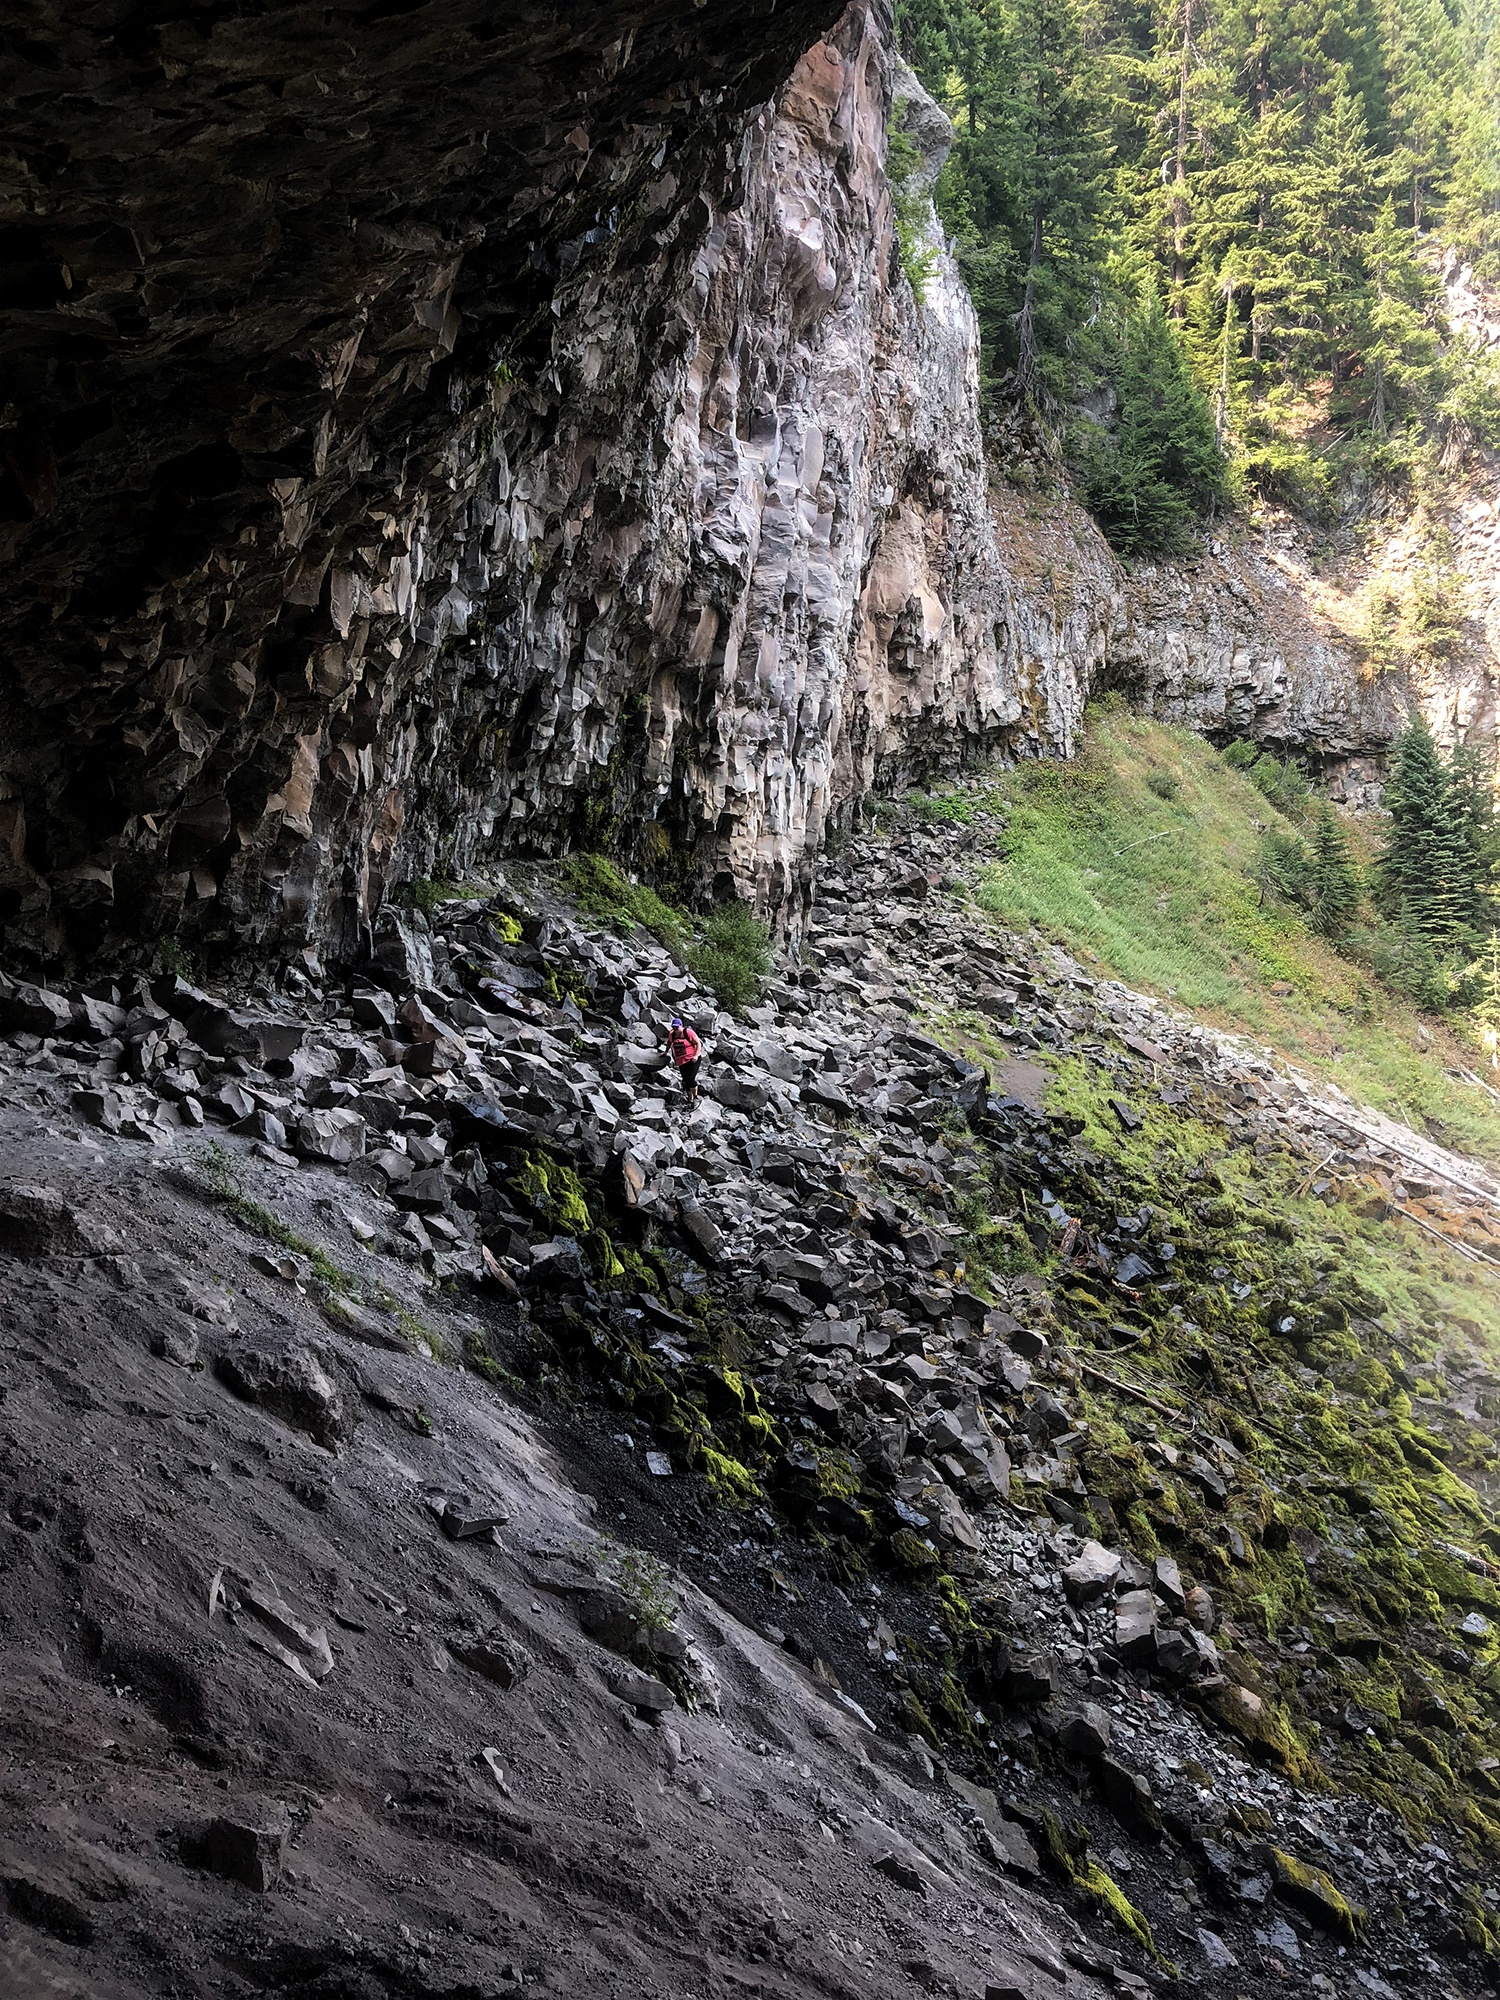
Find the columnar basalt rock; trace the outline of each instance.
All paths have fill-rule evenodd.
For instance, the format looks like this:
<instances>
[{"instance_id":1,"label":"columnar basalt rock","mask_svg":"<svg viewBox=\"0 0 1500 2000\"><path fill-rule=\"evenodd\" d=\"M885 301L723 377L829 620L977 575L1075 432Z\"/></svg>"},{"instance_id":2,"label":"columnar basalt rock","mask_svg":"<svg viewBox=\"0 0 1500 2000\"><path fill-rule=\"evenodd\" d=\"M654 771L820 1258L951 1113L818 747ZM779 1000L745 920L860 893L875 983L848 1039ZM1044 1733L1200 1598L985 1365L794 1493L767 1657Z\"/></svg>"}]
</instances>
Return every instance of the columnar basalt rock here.
<instances>
[{"instance_id":1,"label":"columnar basalt rock","mask_svg":"<svg viewBox=\"0 0 1500 2000\"><path fill-rule=\"evenodd\" d=\"M785 901L830 821L880 778L951 766L1006 741L1025 711L985 497L974 314L938 238L922 302L901 275L883 163L892 84L889 22L880 7L742 4L713 16L667 3L511 17L503 28L453 0L399 18L281 7L254 25L139 30L128 66L114 23L45 12L35 50L71 91L16 98L23 165L7 210L24 283L15 295L5 531L21 582L10 598L0 757L0 915L10 953L42 960L147 951L164 934L208 953L360 950L386 889L403 874L459 872L488 851L610 841L696 885ZM946 119L903 77L930 182L947 141ZM60 146L59 106L89 100L97 122L88 148Z\"/></svg>"},{"instance_id":2,"label":"columnar basalt rock","mask_svg":"<svg viewBox=\"0 0 1500 2000\"><path fill-rule=\"evenodd\" d=\"M485 713L500 722L485 763L443 770L450 802L427 822L472 826L464 851L475 852L491 817L536 852L622 825L648 861L672 852L685 875L778 905L795 889L830 820L881 776L951 766L996 744L1021 713L995 634L998 579L977 416L977 332L969 300L941 250L920 303L900 273L883 162L892 65L878 17L859 4L801 61L777 104L749 124L738 163L735 201L714 210L685 270L664 259L643 286L669 309L667 338L653 339L638 277L602 284L582 270L561 289L550 381L506 384L494 458L470 508L461 587L482 611L466 638ZM934 178L949 136L946 118L925 97L919 129Z\"/></svg>"},{"instance_id":3,"label":"columnar basalt rock","mask_svg":"<svg viewBox=\"0 0 1500 2000\"><path fill-rule=\"evenodd\" d=\"M1362 677L1358 650L1343 634L1316 619L1298 579L1281 566L1274 543L1243 539L1213 545L1196 564L1141 564L1125 580L1109 657L1109 675L1147 713L1221 740L1248 737L1283 755L1312 752L1335 773L1347 770L1347 781L1334 787L1365 803L1384 746L1400 728L1414 693L1401 676Z\"/></svg>"},{"instance_id":4,"label":"columnar basalt rock","mask_svg":"<svg viewBox=\"0 0 1500 2000\"><path fill-rule=\"evenodd\" d=\"M1250 738L1279 755L1301 756L1320 774L1334 797L1355 808L1379 804L1386 748L1414 712L1421 712L1443 744L1468 743L1493 762L1500 744L1500 656L1491 637L1497 538L1486 534L1488 503L1466 504L1461 496L1449 513L1473 604L1444 657L1403 658L1382 664L1357 621L1368 578L1402 573L1403 542L1421 544L1425 533L1420 520L1391 535L1372 561L1360 561L1352 577L1310 562L1292 525L1212 542L1196 562L1137 565L1122 580L1105 675L1145 712L1222 741Z\"/></svg>"},{"instance_id":5,"label":"columnar basalt rock","mask_svg":"<svg viewBox=\"0 0 1500 2000\"><path fill-rule=\"evenodd\" d=\"M396 9L358 1L335 16L304 3L150 23L122 4L86 11L59 1L36 8L5 84L10 159L3 191L6 341L0 513L10 568L0 700L0 917L9 951L44 958L145 946L166 931L208 947L355 946L407 833L430 852L439 816L459 846L495 831L486 807L455 827L458 800L433 771L463 768L478 797L499 728L512 759L543 745L554 717L497 700L488 655L464 648L479 510L507 508L528 577L577 540L585 505L611 565L629 569L665 447L660 422L608 493L583 476L599 445L528 475L513 443L556 430L567 368L552 339L576 293L618 292L640 366L602 345L580 364L658 415L726 214L743 200L744 127L838 10L826 0L737 0L709 11L683 0L492 11L460 0Z\"/></svg>"}]
</instances>

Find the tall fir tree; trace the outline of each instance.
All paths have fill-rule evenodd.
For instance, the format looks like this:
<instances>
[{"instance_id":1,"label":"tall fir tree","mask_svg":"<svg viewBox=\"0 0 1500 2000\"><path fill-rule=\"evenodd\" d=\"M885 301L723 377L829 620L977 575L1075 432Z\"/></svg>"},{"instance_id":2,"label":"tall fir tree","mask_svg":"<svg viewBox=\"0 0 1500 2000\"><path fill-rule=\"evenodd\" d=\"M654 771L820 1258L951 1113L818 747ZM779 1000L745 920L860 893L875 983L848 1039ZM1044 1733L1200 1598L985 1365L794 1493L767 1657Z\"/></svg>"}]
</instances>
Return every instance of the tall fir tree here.
<instances>
[{"instance_id":1,"label":"tall fir tree","mask_svg":"<svg viewBox=\"0 0 1500 2000\"><path fill-rule=\"evenodd\" d=\"M1455 138L1453 102L1463 85L1461 40L1444 0L1381 0L1379 16L1384 58L1385 139L1390 149L1393 187L1412 231L1418 234L1431 222L1453 159Z\"/></svg>"},{"instance_id":2,"label":"tall fir tree","mask_svg":"<svg viewBox=\"0 0 1500 2000\"><path fill-rule=\"evenodd\" d=\"M1116 399L1110 423L1088 422L1086 436L1074 442L1085 498L1110 541L1126 555L1185 547L1191 529L1227 497L1224 463L1215 435L1213 414L1194 382L1180 338L1148 276L1135 299L1126 296L1119 313L1114 360L1107 374Z\"/></svg>"},{"instance_id":3,"label":"tall fir tree","mask_svg":"<svg viewBox=\"0 0 1500 2000\"><path fill-rule=\"evenodd\" d=\"M1460 11L1459 33L1466 86L1453 98L1453 166L1443 205L1443 224L1446 237L1463 256L1472 259L1480 277L1493 281L1500 277L1500 4L1495 0L1470 0Z\"/></svg>"},{"instance_id":4,"label":"tall fir tree","mask_svg":"<svg viewBox=\"0 0 1500 2000\"><path fill-rule=\"evenodd\" d=\"M1391 825L1377 869L1379 899L1388 916L1413 928L1432 946L1442 951L1458 946L1468 932L1474 908L1473 852L1466 822L1466 808L1456 792L1453 778L1424 719L1419 714L1395 742L1384 798Z\"/></svg>"},{"instance_id":5,"label":"tall fir tree","mask_svg":"<svg viewBox=\"0 0 1500 2000\"><path fill-rule=\"evenodd\" d=\"M1363 250L1382 184L1361 107L1345 75L1335 77L1323 115L1307 119L1307 137L1290 158L1278 201L1277 270L1267 286L1272 303L1271 329L1283 364L1292 380L1305 381L1322 370L1346 371L1358 346L1354 331L1366 309L1368 283Z\"/></svg>"},{"instance_id":6,"label":"tall fir tree","mask_svg":"<svg viewBox=\"0 0 1500 2000\"><path fill-rule=\"evenodd\" d=\"M1471 1011L1471 1018L1483 1049L1489 1057L1491 1069L1500 1069L1500 929L1492 929L1481 957L1467 969L1469 977L1477 983L1478 994Z\"/></svg>"},{"instance_id":7,"label":"tall fir tree","mask_svg":"<svg viewBox=\"0 0 1500 2000\"><path fill-rule=\"evenodd\" d=\"M1079 329L1092 317L1098 285L1098 230L1108 195L1109 163L1095 53L1081 0L905 0L897 19L905 50L926 68L924 79L954 117L961 140L937 193L940 215L954 237L985 336L987 375L1024 403L1047 410L1065 400L1071 388L1070 357Z\"/></svg>"},{"instance_id":8,"label":"tall fir tree","mask_svg":"<svg viewBox=\"0 0 1500 2000\"><path fill-rule=\"evenodd\" d=\"M1372 437L1382 440L1403 416L1420 407L1433 388L1440 355L1434 326L1436 283L1416 255L1409 232L1398 222L1393 199L1388 198L1376 213L1363 253L1368 279L1358 303L1363 315L1354 320L1359 366L1357 402Z\"/></svg>"},{"instance_id":9,"label":"tall fir tree","mask_svg":"<svg viewBox=\"0 0 1500 2000\"><path fill-rule=\"evenodd\" d=\"M1453 751L1449 767L1455 809L1465 847L1468 891L1464 918L1470 930L1482 935L1495 921L1497 880L1500 876L1500 833L1494 776L1473 744L1462 743Z\"/></svg>"},{"instance_id":10,"label":"tall fir tree","mask_svg":"<svg viewBox=\"0 0 1500 2000\"><path fill-rule=\"evenodd\" d=\"M1310 928L1333 942L1347 936L1358 914L1362 898L1361 881L1346 836L1327 800L1321 804L1314 828L1308 882L1311 897Z\"/></svg>"},{"instance_id":11,"label":"tall fir tree","mask_svg":"<svg viewBox=\"0 0 1500 2000\"><path fill-rule=\"evenodd\" d=\"M1068 313L1087 295L1089 255L1100 218L1106 165L1093 89L1093 67L1077 0L1016 0L1007 49L1009 84L1002 102L1011 159L1021 182L1018 205L1024 228L1020 295L1014 316L1016 396L1024 402L1056 401L1057 386L1044 366L1044 354L1056 352Z\"/></svg>"}]
</instances>

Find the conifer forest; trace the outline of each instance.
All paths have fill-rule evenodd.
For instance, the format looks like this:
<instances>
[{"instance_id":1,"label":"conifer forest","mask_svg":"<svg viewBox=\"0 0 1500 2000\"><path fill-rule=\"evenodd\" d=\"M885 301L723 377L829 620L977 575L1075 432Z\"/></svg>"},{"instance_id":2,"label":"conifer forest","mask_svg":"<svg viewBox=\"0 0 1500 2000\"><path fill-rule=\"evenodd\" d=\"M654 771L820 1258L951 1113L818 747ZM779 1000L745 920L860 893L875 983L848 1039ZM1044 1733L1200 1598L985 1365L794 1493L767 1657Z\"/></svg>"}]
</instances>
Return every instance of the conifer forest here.
<instances>
[{"instance_id":1,"label":"conifer forest","mask_svg":"<svg viewBox=\"0 0 1500 2000\"><path fill-rule=\"evenodd\" d=\"M1474 445L1500 442L1500 375L1443 313L1444 264L1465 260L1482 279L1500 272L1500 12L1492 0L1003 0L900 0L902 52L955 121L955 146L939 182L937 204L982 319L988 388L997 407L1024 406L1047 417L1099 524L1122 554L1170 551L1239 495L1262 495L1315 520L1348 512L1373 490L1437 480Z\"/></svg>"}]
</instances>

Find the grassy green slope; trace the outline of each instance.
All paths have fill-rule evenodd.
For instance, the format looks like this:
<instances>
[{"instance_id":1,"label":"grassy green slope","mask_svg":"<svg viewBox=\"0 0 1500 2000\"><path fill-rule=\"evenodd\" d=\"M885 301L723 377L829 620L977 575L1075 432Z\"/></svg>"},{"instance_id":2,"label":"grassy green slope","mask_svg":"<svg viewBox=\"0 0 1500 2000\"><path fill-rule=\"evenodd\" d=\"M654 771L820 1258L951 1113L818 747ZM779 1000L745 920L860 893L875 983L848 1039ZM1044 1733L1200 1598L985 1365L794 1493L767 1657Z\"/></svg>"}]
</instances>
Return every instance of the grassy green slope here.
<instances>
[{"instance_id":1,"label":"grassy green slope","mask_svg":"<svg viewBox=\"0 0 1500 2000\"><path fill-rule=\"evenodd\" d=\"M1273 825L1289 830L1263 795L1201 739L1105 706L1091 715L1086 752L1074 763L1024 765L996 782L1009 818L1005 852L987 868L980 894L984 905L1009 925L1033 925L1102 971L1139 989L1174 999L1212 1025L1246 1034L1338 1084L1353 1096L1467 1153L1500 1160L1500 1102L1449 1072L1477 1061L1451 1024L1428 1020L1313 935L1295 912L1264 898L1252 872L1264 833ZM1367 830L1349 827L1355 849L1368 858L1374 844Z\"/></svg>"}]
</instances>

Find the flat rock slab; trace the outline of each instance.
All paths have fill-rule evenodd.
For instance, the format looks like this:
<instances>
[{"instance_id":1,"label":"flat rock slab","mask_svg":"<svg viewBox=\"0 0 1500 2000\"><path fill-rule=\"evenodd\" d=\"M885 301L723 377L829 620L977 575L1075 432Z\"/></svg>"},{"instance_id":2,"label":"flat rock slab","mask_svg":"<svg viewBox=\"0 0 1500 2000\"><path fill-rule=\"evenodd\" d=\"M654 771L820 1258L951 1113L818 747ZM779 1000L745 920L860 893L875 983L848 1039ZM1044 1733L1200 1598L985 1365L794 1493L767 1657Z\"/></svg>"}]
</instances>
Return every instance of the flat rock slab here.
<instances>
[{"instance_id":1,"label":"flat rock slab","mask_svg":"<svg viewBox=\"0 0 1500 2000\"><path fill-rule=\"evenodd\" d=\"M627 1668L606 1671L605 1683L613 1694L648 1717L659 1717L675 1705L676 1697L671 1689L655 1677L637 1669Z\"/></svg>"}]
</instances>

